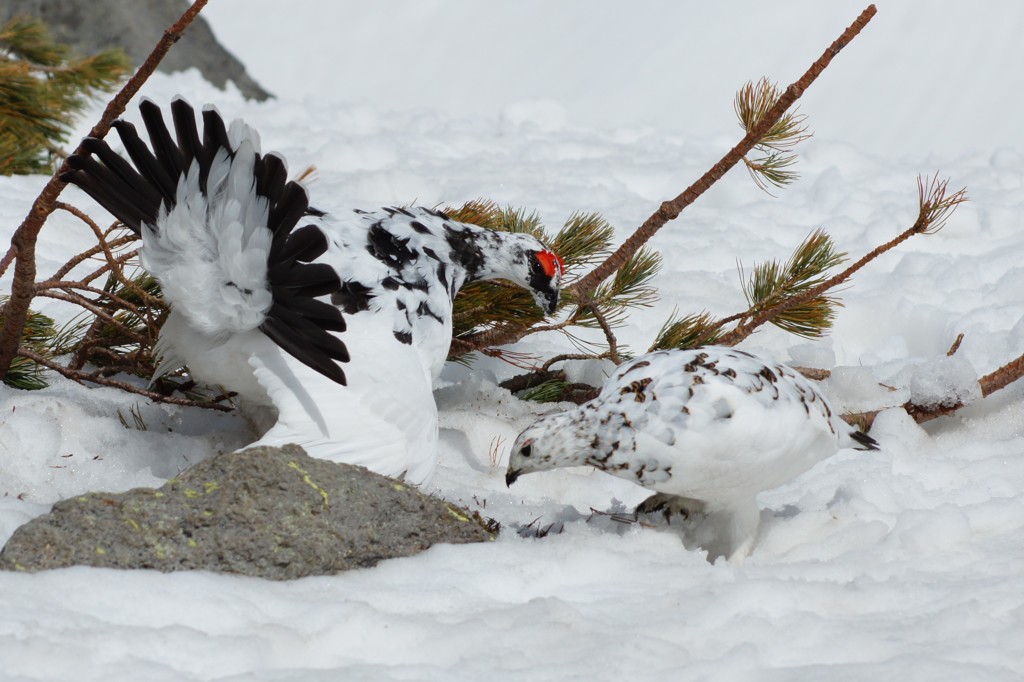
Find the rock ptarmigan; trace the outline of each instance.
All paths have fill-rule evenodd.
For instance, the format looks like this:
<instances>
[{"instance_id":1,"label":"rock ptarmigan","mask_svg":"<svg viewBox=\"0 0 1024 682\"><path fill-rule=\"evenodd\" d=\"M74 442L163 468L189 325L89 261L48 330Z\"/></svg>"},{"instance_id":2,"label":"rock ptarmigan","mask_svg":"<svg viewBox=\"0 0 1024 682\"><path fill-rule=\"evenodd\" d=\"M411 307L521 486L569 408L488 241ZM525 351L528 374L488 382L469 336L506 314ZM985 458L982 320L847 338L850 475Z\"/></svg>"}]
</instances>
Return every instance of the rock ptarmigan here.
<instances>
[{"instance_id":1,"label":"rock ptarmigan","mask_svg":"<svg viewBox=\"0 0 1024 682\"><path fill-rule=\"evenodd\" d=\"M661 510L703 515L703 522L713 527L713 538L705 545L711 561L718 556L741 560L752 547L759 521L757 493L785 484L842 448L878 449L875 440L841 420L811 382L791 368L730 347L707 347L695 350L656 351L620 365L593 401L567 411L545 416L523 431L513 445L505 482L510 486L522 474L554 468L587 464L658 492L637 509L642 512Z\"/></svg>"},{"instance_id":2,"label":"rock ptarmigan","mask_svg":"<svg viewBox=\"0 0 1024 682\"><path fill-rule=\"evenodd\" d=\"M243 404L268 407L273 424L257 444L299 443L313 456L355 464L418 484L427 479L435 466L438 425L431 385L445 362L452 336L452 304L458 289L468 281L504 278L529 289L546 313L555 311L564 264L532 235L494 231L451 220L442 212L424 208L396 208L331 215L310 207L306 189L288 179L285 163L278 155L261 153L258 134L239 120L227 126L214 108L203 109L201 135L193 108L179 97L171 105L173 138L157 105L148 100L139 105L149 142L148 147L132 124L121 120L114 124L129 159L122 158L103 140L87 138L62 179L78 186L143 239L139 261L160 283L171 308L157 345L163 371L187 365L194 379L237 392Z\"/></svg>"}]
</instances>

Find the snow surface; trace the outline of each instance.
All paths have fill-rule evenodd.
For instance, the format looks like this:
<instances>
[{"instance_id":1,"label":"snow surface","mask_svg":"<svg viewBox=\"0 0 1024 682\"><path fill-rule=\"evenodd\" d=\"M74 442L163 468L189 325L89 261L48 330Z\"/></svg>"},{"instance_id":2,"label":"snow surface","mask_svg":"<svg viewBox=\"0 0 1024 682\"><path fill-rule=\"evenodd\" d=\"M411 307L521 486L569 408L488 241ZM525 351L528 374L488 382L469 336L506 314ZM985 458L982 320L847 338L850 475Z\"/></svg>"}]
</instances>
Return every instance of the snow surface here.
<instances>
[{"instance_id":1,"label":"snow surface","mask_svg":"<svg viewBox=\"0 0 1024 682\"><path fill-rule=\"evenodd\" d=\"M870 433L883 445L879 452L842 451L788 486L763 494L759 541L745 565L711 564L672 535L590 513L628 510L646 494L620 479L581 469L530 475L506 491L502 466L508 445L534 415L556 407L519 403L495 385L516 368L481 360L472 371L450 367L437 391L442 431L441 467L429 489L500 520L507 530L491 545L435 547L421 555L338 576L279 583L204 573L166 574L77 568L32 575L0 574L0 680L627 680L651 678L737 680L1018 680L1024 669L1024 385L1011 386L923 429L898 409L881 413ZM280 98L260 105L212 88L193 73L153 77L144 92L162 103L178 93L248 119L296 171L315 163L314 201L337 210L399 203L454 204L481 196L536 209L554 227L576 210L600 211L618 227L620 238L701 173L739 138L731 116L731 95L745 80L766 75L788 83L863 9L855 2L600 2L274 2L270 0L217 0L206 10L218 34ZM785 257L812 229L822 226L855 258L907 228L914 220L917 174L940 171L973 197L938 235L914 238L857 273L831 337L811 343L767 329L742 344L787 362L840 369L822 386L844 410L872 409L944 390L971 391L965 372L988 373L1023 351L1024 145L1020 132L1024 6L1018 3L880 2L876 19L809 91L802 107L818 135L803 147L800 182L771 199L737 168L652 241L667 259L658 281L662 301L634 315L620 338L641 351L673 309L729 314L744 307L735 263ZM34 394L0 387L0 542L56 500L87 490L157 485L193 461L248 442L247 426L236 417L146 403L117 391L58 382ZM40 235L39 272L47 275L90 240L88 231L67 214L57 214ZM0 222L13 231L46 178L0 178ZM561 336L532 338L519 349L540 355L568 349ZM542 539L519 537L513 528L529 524L552 531ZM40 299L37 307L63 320L70 312L58 302ZM955 363L940 360L960 332L966 334ZM97 216L100 209L70 190L64 196ZM134 428L133 409L148 427Z\"/></svg>"}]
</instances>

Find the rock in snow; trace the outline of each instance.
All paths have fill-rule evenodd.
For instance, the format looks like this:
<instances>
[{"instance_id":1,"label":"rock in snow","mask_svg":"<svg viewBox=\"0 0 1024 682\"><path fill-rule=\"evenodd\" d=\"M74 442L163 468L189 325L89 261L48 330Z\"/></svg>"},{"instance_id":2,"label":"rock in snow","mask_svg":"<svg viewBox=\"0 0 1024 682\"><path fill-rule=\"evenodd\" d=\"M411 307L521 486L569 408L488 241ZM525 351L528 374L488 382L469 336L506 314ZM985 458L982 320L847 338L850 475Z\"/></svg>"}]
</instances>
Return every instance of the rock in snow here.
<instances>
[{"instance_id":1,"label":"rock in snow","mask_svg":"<svg viewBox=\"0 0 1024 682\"><path fill-rule=\"evenodd\" d=\"M179 18L187 6L179 0L138 0L128 3L111 0L93 0L89 2L68 2L64 0L5 0L0 6L0 23L16 15L25 14L43 20L59 42L69 44L77 52L86 54L114 47L122 48L135 65L142 64L164 31ZM200 14L181 38L178 47L170 51L157 68L169 73L195 68L210 82L223 90L230 80L246 98L262 101L273 96L251 77L243 64L219 44L204 16Z\"/></svg>"},{"instance_id":2,"label":"rock in snow","mask_svg":"<svg viewBox=\"0 0 1024 682\"><path fill-rule=\"evenodd\" d=\"M119 494L91 493L57 503L52 510L19 528L0 553L0 569L32 572L75 565L120 568L150 568L165 571L201 569L274 579L289 579L373 566L384 559L413 555L437 543L485 542L494 538L480 517L363 468L311 458L299 446L287 445L281 448L261 447L215 456L194 466L158 489L138 488Z\"/></svg>"}]
</instances>

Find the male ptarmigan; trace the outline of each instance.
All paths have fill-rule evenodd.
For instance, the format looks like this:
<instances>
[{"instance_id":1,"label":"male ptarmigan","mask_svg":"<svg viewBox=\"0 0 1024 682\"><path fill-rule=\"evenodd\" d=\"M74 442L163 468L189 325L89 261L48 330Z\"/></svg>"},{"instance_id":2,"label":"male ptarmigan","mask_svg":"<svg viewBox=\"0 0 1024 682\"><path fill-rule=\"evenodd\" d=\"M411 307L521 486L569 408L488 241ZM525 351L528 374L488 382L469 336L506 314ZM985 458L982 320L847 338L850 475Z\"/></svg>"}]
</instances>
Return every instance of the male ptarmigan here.
<instances>
[{"instance_id":1,"label":"male ptarmigan","mask_svg":"<svg viewBox=\"0 0 1024 682\"><path fill-rule=\"evenodd\" d=\"M539 305L551 314L557 305L563 261L531 235L498 232L450 220L443 212L422 208L394 208L332 216L309 206L306 189L287 178L285 163L278 155L261 153L258 134L239 120L227 127L216 110L204 108L201 135L191 106L178 98L172 102L173 139L156 104L145 100L139 107L151 146L145 144L133 125L122 120L114 124L130 161L121 157L100 139L86 139L63 179L80 187L142 238L140 264L158 279L171 310L160 336L161 371L187 365L195 379L237 392L244 402L271 408L277 419L258 444L298 443L314 456L361 465L418 484L429 476L436 462L437 422L432 386L444 363L451 343L453 297L466 281L504 278L530 289Z\"/></svg>"},{"instance_id":2,"label":"male ptarmigan","mask_svg":"<svg viewBox=\"0 0 1024 682\"><path fill-rule=\"evenodd\" d=\"M637 511L667 510L703 514L716 535L707 547L710 559L723 555L731 559L744 558L753 544L759 520L756 496L759 492L785 484L840 448L877 449L877 442L840 419L812 383L788 366L765 360L743 351L724 347L707 347L697 350L657 351L619 366L594 400L577 408L543 417L520 434L513 447L505 481L510 485L523 473L587 464L656 491Z\"/></svg>"}]
</instances>

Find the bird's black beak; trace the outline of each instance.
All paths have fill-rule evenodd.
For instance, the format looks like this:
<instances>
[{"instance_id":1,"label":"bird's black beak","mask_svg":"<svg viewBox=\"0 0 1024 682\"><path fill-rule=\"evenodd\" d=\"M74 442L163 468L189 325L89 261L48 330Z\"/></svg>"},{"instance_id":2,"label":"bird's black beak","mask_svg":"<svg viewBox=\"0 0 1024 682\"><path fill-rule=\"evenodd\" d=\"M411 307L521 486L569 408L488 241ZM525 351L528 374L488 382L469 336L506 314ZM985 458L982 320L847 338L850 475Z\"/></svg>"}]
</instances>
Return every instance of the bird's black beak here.
<instances>
[{"instance_id":1,"label":"bird's black beak","mask_svg":"<svg viewBox=\"0 0 1024 682\"><path fill-rule=\"evenodd\" d=\"M514 470L510 469L506 474L505 480L506 482L506 486L509 487L517 480L520 474L520 470Z\"/></svg>"},{"instance_id":2,"label":"bird's black beak","mask_svg":"<svg viewBox=\"0 0 1024 682\"><path fill-rule=\"evenodd\" d=\"M549 289L540 292L540 297L544 300L541 306L547 315L551 315L554 314L557 308L559 300L559 291L555 289Z\"/></svg>"}]
</instances>

